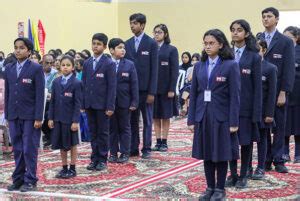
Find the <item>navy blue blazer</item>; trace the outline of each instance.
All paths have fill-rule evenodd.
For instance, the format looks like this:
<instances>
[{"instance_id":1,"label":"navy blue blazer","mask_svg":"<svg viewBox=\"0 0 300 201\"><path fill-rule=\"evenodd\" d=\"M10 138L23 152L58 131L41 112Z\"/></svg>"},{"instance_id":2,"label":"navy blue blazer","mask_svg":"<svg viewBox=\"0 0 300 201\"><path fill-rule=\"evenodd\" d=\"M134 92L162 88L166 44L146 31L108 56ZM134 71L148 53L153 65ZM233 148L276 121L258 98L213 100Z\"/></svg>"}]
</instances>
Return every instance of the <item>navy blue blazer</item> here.
<instances>
[{"instance_id":1,"label":"navy blue blazer","mask_svg":"<svg viewBox=\"0 0 300 201\"><path fill-rule=\"evenodd\" d=\"M138 80L136 70L134 64L134 63L129 60L124 58L125 59L121 59L119 65L117 75L117 92L116 105L121 108L126 108L133 107L137 108L138 107L139 99Z\"/></svg>"},{"instance_id":2,"label":"navy blue blazer","mask_svg":"<svg viewBox=\"0 0 300 201\"><path fill-rule=\"evenodd\" d=\"M19 77L17 77L16 62L11 63L7 65L4 75L5 79L5 118L8 120L13 120L17 118L27 120L34 120L43 121L44 102L45 88L45 83L43 70L42 66L29 60L27 60L21 70Z\"/></svg>"},{"instance_id":3,"label":"navy blue blazer","mask_svg":"<svg viewBox=\"0 0 300 201\"><path fill-rule=\"evenodd\" d=\"M77 79L75 75L73 74L69 79L66 85L64 87L61 83L62 79L62 75L54 80L52 86L52 94L49 107L49 111L48 116L49 120L52 120L61 122L66 124L77 123L79 122L80 118L80 113L82 94L82 86L81 81Z\"/></svg>"},{"instance_id":4,"label":"navy blue blazer","mask_svg":"<svg viewBox=\"0 0 300 201\"><path fill-rule=\"evenodd\" d=\"M239 127L239 121L240 97L241 82L239 68L238 64L232 60L225 60L220 63L216 65L211 73L210 80L208 81L206 66L206 62L197 62L194 68L191 90L190 93L190 102L188 116L188 125L192 125L196 122L201 122L207 107L212 107L215 115L216 119L221 122L228 121L231 127ZM211 91L211 103L204 102L204 92L207 88L208 82L209 82L209 88Z\"/></svg>"},{"instance_id":5,"label":"navy blue blazer","mask_svg":"<svg viewBox=\"0 0 300 201\"><path fill-rule=\"evenodd\" d=\"M240 116L247 117L251 118L253 122L260 122L262 114L262 84L261 79L262 75L261 64L261 58L258 53L250 50L246 47L240 59L239 63L241 79L241 85L240 112Z\"/></svg>"},{"instance_id":6,"label":"navy blue blazer","mask_svg":"<svg viewBox=\"0 0 300 201\"><path fill-rule=\"evenodd\" d=\"M300 70L300 45L296 45L295 48L295 79L293 89L289 96L289 105L292 106L299 106L300 104Z\"/></svg>"},{"instance_id":7,"label":"navy blue blazer","mask_svg":"<svg viewBox=\"0 0 300 201\"><path fill-rule=\"evenodd\" d=\"M266 54L265 55L265 60L266 60L273 64L277 66L278 71L277 78L277 92L282 91L291 92L293 87L295 76L295 53L293 41L287 37L277 31L276 31L269 46ZM264 38L264 33L263 36Z\"/></svg>"},{"instance_id":8,"label":"navy blue blazer","mask_svg":"<svg viewBox=\"0 0 300 201\"><path fill-rule=\"evenodd\" d=\"M140 42L137 52L135 50L135 42L133 37L126 41L125 45L126 51L125 58L126 58L134 62L135 67L137 71L139 87L139 91L143 91L149 93L147 94L155 95L157 91L158 68L158 47L156 42L145 33Z\"/></svg>"},{"instance_id":9,"label":"navy blue blazer","mask_svg":"<svg viewBox=\"0 0 300 201\"><path fill-rule=\"evenodd\" d=\"M83 65L82 77L83 89L83 108L86 109L109 110L114 111L115 107L116 91L117 82L116 75L116 68L115 64L111 59L104 55L102 55L96 67L95 72L93 69L93 59L92 57L86 60Z\"/></svg>"},{"instance_id":10,"label":"navy blue blazer","mask_svg":"<svg viewBox=\"0 0 300 201\"><path fill-rule=\"evenodd\" d=\"M263 100L263 118L268 117L274 117L274 113L276 101L276 95L277 75L277 67L269 62L268 62L264 60L262 62L262 72Z\"/></svg>"},{"instance_id":11,"label":"navy blue blazer","mask_svg":"<svg viewBox=\"0 0 300 201\"><path fill-rule=\"evenodd\" d=\"M178 79L179 70L178 53L177 48L171 45L167 44L164 43L161 47L158 52L158 79L157 94L166 94L169 92L175 92L176 88L177 79Z\"/></svg>"}]
</instances>

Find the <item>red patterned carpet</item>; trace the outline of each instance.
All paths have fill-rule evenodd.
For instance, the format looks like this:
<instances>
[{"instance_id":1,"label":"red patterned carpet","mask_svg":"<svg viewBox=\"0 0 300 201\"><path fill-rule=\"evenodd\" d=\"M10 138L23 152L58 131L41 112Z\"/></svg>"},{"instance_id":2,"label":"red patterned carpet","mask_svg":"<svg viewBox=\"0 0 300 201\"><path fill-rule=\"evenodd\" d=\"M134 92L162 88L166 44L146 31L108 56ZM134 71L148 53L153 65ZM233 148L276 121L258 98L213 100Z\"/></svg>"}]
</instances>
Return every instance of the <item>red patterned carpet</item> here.
<instances>
[{"instance_id":1,"label":"red patterned carpet","mask_svg":"<svg viewBox=\"0 0 300 201\"><path fill-rule=\"evenodd\" d=\"M108 170L104 172L93 172L86 170L85 166L89 163L90 145L86 143L81 144L79 148L79 157L77 167L78 177L69 180L57 179L54 176L61 167L59 155L57 151L51 151L47 150L39 155L38 174L39 176L38 191L24 194L16 192L12 193L6 191L5 188L11 182L10 175L14 168L14 164L10 159L0 160L0 200L4 200L32 198L37 198L41 200L54 200L58 197L65 198L64 200L84 199L91 200L95 200L103 198L132 199L164 199L169 198L184 199L196 199L206 186L202 162L191 158L192 134L188 131L185 119L173 121L169 138L169 149L168 153L153 152L153 158L150 160L144 160L137 157L131 158L130 162L126 164L109 164ZM295 199L300 195L299 191L300 187L300 164L289 163L288 165L290 172L287 174L279 174L273 171L267 173L266 179L262 181L249 181L249 188L242 190L237 190L233 188L227 189L228 198L247 199ZM292 153L295 146L292 145Z\"/></svg>"}]
</instances>

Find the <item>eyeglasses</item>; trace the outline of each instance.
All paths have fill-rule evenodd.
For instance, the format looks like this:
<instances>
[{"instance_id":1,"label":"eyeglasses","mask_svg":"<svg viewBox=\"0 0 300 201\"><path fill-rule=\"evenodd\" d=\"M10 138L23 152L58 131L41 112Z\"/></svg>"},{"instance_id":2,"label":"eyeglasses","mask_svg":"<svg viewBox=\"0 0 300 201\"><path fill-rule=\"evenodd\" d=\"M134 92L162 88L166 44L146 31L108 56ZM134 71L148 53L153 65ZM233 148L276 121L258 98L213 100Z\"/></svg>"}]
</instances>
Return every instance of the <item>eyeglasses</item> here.
<instances>
[{"instance_id":1,"label":"eyeglasses","mask_svg":"<svg viewBox=\"0 0 300 201\"><path fill-rule=\"evenodd\" d=\"M47 65L50 65L54 63L55 62L43 62Z\"/></svg>"},{"instance_id":2,"label":"eyeglasses","mask_svg":"<svg viewBox=\"0 0 300 201\"><path fill-rule=\"evenodd\" d=\"M205 42L203 44L204 47L212 47L216 45L218 43L216 42L207 42L209 43Z\"/></svg>"},{"instance_id":3,"label":"eyeglasses","mask_svg":"<svg viewBox=\"0 0 300 201\"><path fill-rule=\"evenodd\" d=\"M153 31L153 34L163 34L165 32L161 31Z\"/></svg>"}]
</instances>

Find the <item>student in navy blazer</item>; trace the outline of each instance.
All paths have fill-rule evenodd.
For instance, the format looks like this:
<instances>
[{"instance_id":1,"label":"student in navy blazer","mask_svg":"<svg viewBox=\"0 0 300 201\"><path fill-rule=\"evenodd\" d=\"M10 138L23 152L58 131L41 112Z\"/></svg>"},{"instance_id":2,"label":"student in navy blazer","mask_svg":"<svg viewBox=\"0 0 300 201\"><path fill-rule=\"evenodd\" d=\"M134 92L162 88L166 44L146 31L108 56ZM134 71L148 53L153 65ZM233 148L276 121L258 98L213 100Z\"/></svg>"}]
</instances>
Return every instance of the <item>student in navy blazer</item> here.
<instances>
[{"instance_id":1,"label":"student in navy blazer","mask_svg":"<svg viewBox=\"0 0 300 201\"><path fill-rule=\"evenodd\" d=\"M109 117L112 115L115 108L116 88L116 67L114 62L102 53L106 48L108 40L107 36L102 33L95 33L92 39L92 48L95 55L84 62L82 75L83 89L83 107L87 112L90 131L92 136L91 143L92 148L91 161L87 168L89 170L96 170L100 171L107 168L107 162L109 139Z\"/></svg>"},{"instance_id":2,"label":"student in navy blazer","mask_svg":"<svg viewBox=\"0 0 300 201\"><path fill-rule=\"evenodd\" d=\"M62 170L60 170L56 176L56 178L63 178L65 179L77 176L76 175L76 167L75 167L77 156L77 145L79 142L78 134L80 114L81 103L82 95L82 88L81 81L77 79L75 73L74 60L71 56L65 55L61 60L61 71L63 75L57 78L53 81L52 88L52 94L49 107L49 119L48 124L49 128L54 128L51 139L52 149L60 149L60 154L62 158ZM71 157L70 166L68 170L68 162L67 158L69 149L71 153Z\"/></svg>"},{"instance_id":3,"label":"student in navy blazer","mask_svg":"<svg viewBox=\"0 0 300 201\"><path fill-rule=\"evenodd\" d=\"M117 79L117 87L116 108L114 114L111 119L110 124L110 156L108 160L111 162L116 162L123 163L128 161L130 153L131 133L131 127L130 122L131 112L135 110L138 106L138 82L137 75L134 63L124 58L125 54L125 43L122 39L118 38L114 38L110 40L109 45L108 45L112 56L112 60L116 63ZM122 154L118 158L118 151Z\"/></svg>"},{"instance_id":4,"label":"student in navy blazer","mask_svg":"<svg viewBox=\"0 0 300 201\"><path fill-rule=\"evenodd\" d=\"M264 178L265 172L265 163L267 151L267 137L271 130L275 126L274 117L274 112L275 108L274 107L276 100L276 96L277 74L277 67L263 59L262 60L262 78L263 100L262 119L259 125L260 136L260 140L257 144L258 165L251 178L255 180L260 180ZM261 39L257 42L261 51L259 53L262 59L267 51L267 44L265 40ZM252 169L252 159L250 162L250 166Z\"/></svg>"},{"instance_id":5,"label":"student in navy blazer","mask_svg":"<svg viewBox=\"0 0 300 201\"><path fill-rule=\"evenodd\" d=\"M285 161L291 161L291 159L289 153L289 141L291 135L294 135L295 145L295 155L294 163L300 163L300 126L299 122L300 118L300 66L300 32L299 28L291 26L289 27L288 27L284 30L283 34L290 38L294 42L295 56L295 79L293 89L291 93L289 95L288 109L287 116L286 131L285 146L284 155L283 157Z\"/></svg>"},{"instance_id":6,"label":"student in navy blazer","mask_svg":"<svg viewBox=\"0 0 300 201\"><path fill-rule=\"evenodd\" d=\"M272 161L275 166L275 170L280 173L287 173L288 169L285 167L283 158L282 157L284 153L285 129L288 103L288 95L292 90L295 77L295 67L294 60L295 56L294 51L294 46L292 40L278 32L276 28L279 18L279 12L277 9L270 7L272 8L267 8L262 11L262 21L266 31L260 36L267 41L268 45L268 49L265 55L265 60L277 66L278 71L277 78L277 97L275 113L275 118L276 126L273 130L274 135L273 138L273 142L271 146L271 150L268 151L266 163L266 170L268 171L272 169ZM271 141L267 142L271 144Z\"/></svg>"},{"instance_id":7,"label":"student in navy blazer","mask_svg":"<svg viewBox=\"0 0 300 201\"><path fill-rule=\"evenodd\" d=\"M259 56L255 38L251 32L251 28L248 22L242 19L240 20L236 20L231 23L230 27L232 42L234 46L235 60L239 65L241 77L241 92L240 107L239 128L238 135L241 148L241 163L240 174L238 177L237 166L237 160L230 161L230 166L231 174L228 178L226 184L227 187L235 186L238 188L243 188L247 187L247 172L252 154L252 142L259 142L259 132L258 125L261 120L262 102L261 61L261 57Z\"/></svg>"},{"instance_id":8,"label":"student in navy blazer","mask_svg":"<svg viewBox=\"0 0 300 201\"><path fill-rule=\"evenodd\" d=\"M154 104L154 112L153 116L154 120L154 127L157 141L153 151L168 151L167 140L170 124L170 118L178 115L177 103L175 97L176 85L179 72L178 52L176 47L170 45L170 40L168 28L165 24L159 24L154 27L154 37L159 46L158 57L158 80L157 93L155 97Z\"/></svg>"},{"instance_id":9,"label":"student in navy blazer","mask_svg":"<svg viewBox=\"0 0 300 201\"><path fill-rule=\"evenodd\" d=\"M15 169L12 176L13 184L7 187L9 191L16 190L20 190L23 192L35 190L38 179L36 174L37 168L38 147L40 140L44 106L45 81L42 66L33 62L28 59L33 49L33 44L28 38L19 38L14 41L15 55L18 61L9 64L6 66L5 75L5 118L8 122L13 147L15 163Z\"/></svg>"},{"instance_id":10,"label":"student in navy blazer","mask_svg":"<svg viewBox=\"0 0 300 201\"><path fill-rule=\"evenodd\" d=\"M152 130L153 112L153 104L157 89L158 63L158 50L157 43L144 32L146 21L146 16L140 13L130 15L130 25L131 29L135 36L127 40L125 44L126 53L125 58L126 58L134 62L138 77L139 89L139 108L132 113L131 122L132 131L131 150L131 156L139 156L139 145L140 141L139 134L139 122L140 112L142 113L143 119L143 139L142 158L147 159L151 157Z\"/></svg>"},{"instance_id":11,"label":"student in navy blazer","mask_svg":"<svg viewBox=\"0 0 300 201\"><path fill-rule=\"evenodd\" d=\"M196 64L194 68L191 91L190 92L190 103L188 115L188 125L195 125L190 127L194 132L192 155L195 158L204 160L204 167L207 184L207 190L201 195L200 200L224 200L226 194L224 189L228 165L228 161L238 159L238 137L236 133L238 131L239 121L240 91L240 74L238 65L233 59L234 57L224 33L217 29L213 29L206 32L203 38L204 48L201 61Z\"/></svg>"}]
</instances>

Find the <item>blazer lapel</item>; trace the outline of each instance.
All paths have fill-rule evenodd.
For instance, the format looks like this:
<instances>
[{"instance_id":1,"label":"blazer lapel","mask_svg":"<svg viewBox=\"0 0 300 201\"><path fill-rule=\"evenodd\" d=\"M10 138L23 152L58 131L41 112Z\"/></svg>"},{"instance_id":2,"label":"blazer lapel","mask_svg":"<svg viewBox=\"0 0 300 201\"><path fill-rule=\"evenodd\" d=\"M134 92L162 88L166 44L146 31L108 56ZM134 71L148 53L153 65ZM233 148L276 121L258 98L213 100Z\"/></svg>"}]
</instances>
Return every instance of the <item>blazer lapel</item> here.
<instances>
[{"instance_id":1,"label":"blazer lapel","mask_svg":"<svg viewBox=\"0 0 300 201\"><path fill-rule=\"evenodd\" d=\"M139 44L138 48L136 52L138 53L143 45L146 39L146 34L144 34Z\"/></svg>"},{"instance_id":2,"label":"blazer lapel","mask_svg":"<svg viewBox=\"0 0 300 201\"><path fill-rule=\"evenodd\" d=\"M99 69L99 67L100 69L104 61L105 57L105 55L102 55L99 61L96 66L96 68L93 73L94 75Z\"/></svg>"},{"instance_id":3,"label":"blazer lapel","mask_svg":"<svg viewBox=\"0 0 300 201\"><path fill-rule=\"evenodd\" d=\"M278 31L276 31L272 39L267 51L266 53L267 55L270 51L278 41L279 35Z\"/></svg>"},{"instance_id":4,"label":"blazer lapel","mask_svg":"<svg viewBox=\"0 0 300 201\"><path fill-rule=\"evenodd\" d=\"M68 80L66 84L66 85L63 86L63 91L65 91L69 88L73 81L75 77L74 73Z\"/></svg>"},{"instance_id":5,"label":"blazer lapel","mask_svg":"<svg viewBox=\"0 0 300 201\"><path fill-rule=\"evenodd\" d=\"M215 85L216 83L215 79L216 81L216 77L222 68L221 67L222 61L218 62L212 71L210 77L209 81L210 87L212 90Z\"/></svg>"},{"instance_id":6,"label":"blazer lapel","mask_svg":"<svg viewBox=\"0 0 300 201\"><path fill-rule=\"evenodd\" d=\"M201 62L201 65L199 70L195 72L199 74L194 76L199 76L201 82L202 80L203 84L203 85L206 89L208 85L208 75L206 67L206 62Z\"/></svg>"},{"instance_id":7,"label":"blazer lapel","mask_svg":"<svg viewBox=\"0 0 300 201\"><path fill-rule=\"evenodd\" d=\"M17 79L21 78L28 69L31 61L27 60L22 68L20 73ZM17 65L15 65L16 67L17 69Z\"/></svg>"},{"instance_id":8,"label":"blazer lapel","mask_svg":"<svg viewBox=\"0 0 300 201\"><path fill-rule=\"evenodd\" d=\"M243 52L239 61L239 65L240 69L244 66L242 64L244 63L244 59L245 61L248 57L248 50L245 48Z\"/></svg>"}]
</instances>

